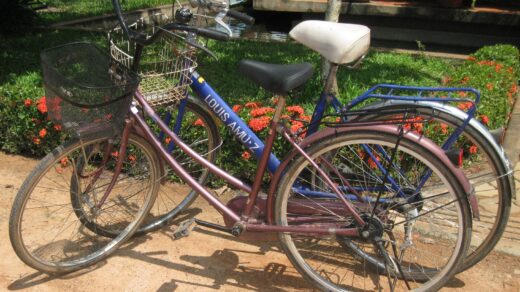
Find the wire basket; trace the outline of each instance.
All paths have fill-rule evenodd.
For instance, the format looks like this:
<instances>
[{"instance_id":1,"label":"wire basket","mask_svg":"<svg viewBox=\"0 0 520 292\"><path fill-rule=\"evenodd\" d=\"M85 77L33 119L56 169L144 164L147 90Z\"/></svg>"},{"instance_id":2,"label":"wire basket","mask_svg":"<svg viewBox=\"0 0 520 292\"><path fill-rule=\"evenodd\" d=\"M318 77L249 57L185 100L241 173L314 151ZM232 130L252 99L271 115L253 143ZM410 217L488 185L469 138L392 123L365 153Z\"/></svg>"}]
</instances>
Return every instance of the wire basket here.
<instances>
[{"instance_id":1,"label":"wire basket","mask_svg":"<svg viewBox=\"0 0 520 292\"><path fill-rule=\"evenodd\" d=\"M87 132L113 131L118 132L122 129L124 119L131 103L133 94L139 83L139 79L136 73L130 71L127 67L113 59L106 53L91 43L72 43L45 50L41 54L41 60L46 97L46 104L49 116L55 124L60 124L65 130L80 135Z\"/></svg>"},{"instance_id":2,"label":"wire basket","mask_svg":"<svg viewBox=\"0 0 520 292\"><path fill-rule=\"evenodd\" d=\"M197 66L195 53L195 49L187 45L181 36L175 37L168 34L163 34L157 41L150 45L145 47L139 64L138 73L142 80L139 86L140 91L151 106L167 105L175 103L187 96L188 87L191 83L191 75L193 71ZM133 56L137 45L133 42L128 40L122 29L118 26L109 33L110 52L112 57L130 68L133 63ZM162 14L156 14L151 16L139 19L128 27L131 29L151 36L160 25L168 22L168 17Z\"/></svg>"}]
</instances>

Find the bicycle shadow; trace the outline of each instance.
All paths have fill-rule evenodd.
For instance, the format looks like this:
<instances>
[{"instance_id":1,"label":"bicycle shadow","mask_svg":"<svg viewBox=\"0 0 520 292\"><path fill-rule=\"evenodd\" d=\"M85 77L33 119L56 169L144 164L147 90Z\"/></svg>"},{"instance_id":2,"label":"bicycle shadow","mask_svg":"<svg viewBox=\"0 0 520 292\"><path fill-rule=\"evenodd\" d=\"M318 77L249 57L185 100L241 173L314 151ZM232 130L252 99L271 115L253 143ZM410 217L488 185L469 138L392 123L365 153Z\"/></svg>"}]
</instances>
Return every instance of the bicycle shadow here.
<instances>
[{"instance_id":1,"label":"bicycle shadow","mask_svg":"<svg viewBox=\"0 0 520 292\"><path fill-rule=\"evenodd\" d=\"M172 270L181 271L190 275L204 278L212 280L212 284L206 284L195 281L173 278L168 282L162 284L158 290L163 292L168 291L173 291L178 288L178 284L185 284L202 288L203 289L220 289L225 286L251 290L262 291L266 290L273 291L285 291L286 288L295 289L307 289L312 288L306 281L302 281L301 276L297 273L288 273L286 265L281 264L274 262L270 262L264 267L253 268L240 264L239 257L236 252L248 252L246 251L231 250L225 248L221 250L216 250L211 256L201 256L183 255L178 258L187 264L169 261L155 257L150 253L141 253L131 249L124 251L124 256L145 262L149 264L158 265Z\"/></svg>"},{"instance_id":2,"label":"bicycle shadow","mask_svg":"<svg viewBox=\"0 0 520 292\"><path fill-rule=\"evenodd\" d=\"M6 287L9 290L20 290L30 288L42 284L49 282L56 279L72 279L92 272L106 265L107 261L103 260L93 265L78 271L63 275L52 275L37 271L21 278L16 280Z\"/></svg>"},{"instance_id":3,"label":"bicycle shadow","mask_svg":"<svg viewBox=\"0 0 520 292\"><path fill-rule=\"evenodd\" d=\"M201 289L219 289L229 287L259 291L267 290L272 291L283 291L287 289L312 289L312 285L303 279L301 275L285 264L270 260L267 264L263 263L252 267L251 262L241 262L238 254L253 254L257 256L265 255L269 252L281 253L277 243L272 241L251 241L238 238L239 242L258 247L258 250L250 250L238 248L226 248L215 250L210 256L199 256L187 254L179 255L177 262L165 259L161 256L168 254L167 250L137 251L137 247L151 239L151 236L142 236L131 239L120 248L113 256L118 257L125 257L177 271L190 274L199 280L181 279L174 277L160 286L158 291L164 292L177 290L180 284L190 285ZM72 279L92 272L106 265L107 261L103 260L90 267L70 274L59 276L49 275L39 272L33 273L15 281L8 286L8 290L19 290L37 286L56 279ZM363 267L359 260L349 259L352 255L339 256L335 253L334 259L324 257L324 261L354 272L358 276L363 276ZM188 210L175 220L171 222L172 226L161 229L159 232L171 235L171 227L201 212L197 207ZM238 240L233 236L200 228L196 228L195 232L227 239ZM448 283L447 287L463 287L465 283L455 277ZM366 279L377 288L380 279L375 276ZM209 279L209 283L201 283L200 278ZM321 261L320 256L313 255L315 260ZM330 278L340 276L331 274ZM258 257L260 264L262 258Z\"/></svg>"},{"instance_id":4,"label":"bicycle shadow","mask_svg":"<svg viewBox=\"0 0 520 292\"><path fill-rule=\"evenodd\" d=\"M9 290L18 290L25 289L49 282L56 279L71 279L85 275L94 271L106 265L108 260L104 259L90 266L77 271L65 274L55 275L42 272L35 272L18 279L11 283L7 288ZM61 241L52 243L47 246L43 246L39 248L43 253L46 249L56 248L57 244L63 249L69 252L75 252L80 251L83 243L83 241L65 241ZM148 235L134 237L125 243L115 252L110 257L122 256L125 249L132 249L150 240L152 237ZM180 216L175 220L173 220L168 224L175 225L187 219L195 216L202 212L202 210L198 208L192 208L180 214ZM148 255L163 254L163 252L155 252ZM158 232L166 232L165 228ZM83 234L83 229L79 231Z\"/></svg>"}]
</instances>

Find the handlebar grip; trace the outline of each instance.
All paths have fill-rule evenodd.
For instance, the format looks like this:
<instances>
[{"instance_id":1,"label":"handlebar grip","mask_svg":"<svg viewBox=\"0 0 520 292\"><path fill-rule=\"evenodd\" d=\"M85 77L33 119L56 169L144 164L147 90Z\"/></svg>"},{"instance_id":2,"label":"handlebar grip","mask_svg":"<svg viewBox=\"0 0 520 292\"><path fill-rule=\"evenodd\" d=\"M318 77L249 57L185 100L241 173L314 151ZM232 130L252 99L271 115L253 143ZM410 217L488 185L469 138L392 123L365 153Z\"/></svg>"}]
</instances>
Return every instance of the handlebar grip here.
<instances>
[{"instance_id":1,"label":"handlebar grip","mask_svg":"<svg viewBox=\"0 0 520 292\"><path fill-rule=\"evenodd\" d=\"M231 9L227 11L227 16L231 17L237 20L239 20L247 24L252 25L255 23L255 19L252 17L244 13L239 12L235 10L231 10Z\"/></svg>"},{"instance_id":2,"label":"handlebar grip","mask_svg":"<svg viewBox=\"0 0 520 292\"><path fill-rule=\"evenodd\" d=\"M199 35L207 37L213 39L223 41L228 41L230 38L228 34L218 31L210 29L202 28L197 28L196 31Z\"/></svg>"}]
</instances>

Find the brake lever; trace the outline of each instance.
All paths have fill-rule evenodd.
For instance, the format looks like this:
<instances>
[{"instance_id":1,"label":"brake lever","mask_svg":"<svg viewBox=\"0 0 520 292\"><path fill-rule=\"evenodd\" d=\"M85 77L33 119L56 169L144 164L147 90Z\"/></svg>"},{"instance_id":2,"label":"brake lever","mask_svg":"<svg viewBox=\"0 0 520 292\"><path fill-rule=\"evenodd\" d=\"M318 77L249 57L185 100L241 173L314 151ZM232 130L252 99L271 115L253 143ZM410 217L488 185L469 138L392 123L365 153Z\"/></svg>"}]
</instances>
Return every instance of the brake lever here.
<instances>
[{"instance_id":1,"label":"brake lever","mask_svg":"<svg viewBox=\"0 0 520 292\"><path fill-rule=\"evenodd\" d=\"M217 60L218 60L218 58L212 51L208 49L204 46L196 42L196 40L194 41L188 38L185 38L180 35L177 34L172 32L172 31L165 29L159 26L155 27L175 37L184 41L189 45L199 49L203 51L209 55Z\"/></svg>"},{"instance_id":2,"label":"brake lever","mask_svg":"<svg viewBox=\"0 0 520 292\"><path fill-rule=\"evenodd\" d=\"M203 51L209 55L217 60L218 60L218 57L210 50L204 46L200 44L187 39L185 40L187 44L194 47L199 49Z\"/></svg>"},{"instance_id":3,"label":"brake lever","mask_svg":"<svg viewBox=\"0 0 520 292\"><path fill-rule=\"evenodd\" d=\"M229 36L229 37L233 37L233 34L230 28L223 20L227 13L227 8L225 11L219 12L215 18L214 18L216 23L223 27L227 32Z\"/></svg>"}]
</instances>

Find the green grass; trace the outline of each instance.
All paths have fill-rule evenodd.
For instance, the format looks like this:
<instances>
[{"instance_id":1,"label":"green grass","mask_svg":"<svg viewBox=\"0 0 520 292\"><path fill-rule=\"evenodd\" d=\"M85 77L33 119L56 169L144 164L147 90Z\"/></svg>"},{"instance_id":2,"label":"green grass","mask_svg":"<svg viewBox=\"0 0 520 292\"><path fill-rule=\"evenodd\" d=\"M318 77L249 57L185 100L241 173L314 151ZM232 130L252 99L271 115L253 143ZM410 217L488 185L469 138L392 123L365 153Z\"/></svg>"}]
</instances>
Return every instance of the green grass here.
<instances>
[{"instance_id":1,"label":"green grass","mask_svg":"<svg viewBox=\"0 0 520 292\"><path fill-rule=\"evenodd\" d=\"M295 43L266 43L250 41L236 41L227 43L217 42L211 42L209 48L215 52L219 59L217 60L207 56L200 56L198 70L205 78L230 104L243 103L253 100L261 101L273 95L262 90L239 74L236 70L237 64L241 59L253 59L268 62L286 64L301 62L309 62L314 65L315 71L314 76L298 95L288 102L296 104L302 104L310 111L320 92L322 85L319 74L321 61L320 56L303 46ZM373 86L380 83L392 83L404 85L427 86L440 86L443 77L453 72L459 61L430 57L423 55L371 51L363 63L360 69L351 69L341 66L338 72L338 81L339 97L343 103L351 100Z\"/></svg>"},{"instance_id":2,"label":"green grass","mask_svg":"<svg viewBox=\"0 0 520 292\"><path fill-rule=\"evenodd\" d=\"M72 1L68 0L49 0L44 1L51 9L44 11L40 11L38 14L43 21L47 23L57 22L87 17L113 13L113 9L109 0L76 0ZM155 7L161 5L172 4L172 0L122 0L122 7L123 11L130 11L143 8Z\"/></svg>"},{"instance_id":3,"label":"green grass","mask_svg":"<svg viewBox=\"0 0 520 292\"><path fill-rule=\"evenodd\" d=\"M315 66L314 78L289 102L304 105L308 110L319 95L321 88L321 81L319 76L320 56L303 46L293 43L268 43L249 41L234 41L232 42L210 42L209 48L217 54L218 61L200 52L198 70L206 79L230 104L243 103L250 101L260 101L272 96L239 74L236 69L238 62L242 59L253 59L268 62L286 64L301 62L310 62ZM442 77L453 71L455 64L450 60L398 53L378 52L372 51L363 63L362 68L355 70L341 67L338 74L339 97L344 102L350 100L372 86L381 83L394 83L406 85L437 86L441 84ZM44 49L65 43L79 41L93 41L105 46L104 34L72 31L42 31L19 37L4 38L0 45L0 53L3 61L0 67L0 96L16 94L23 98L30 94L37 96L42 93L41 84L39 53Z\"/></svg>"}]
</instances>

